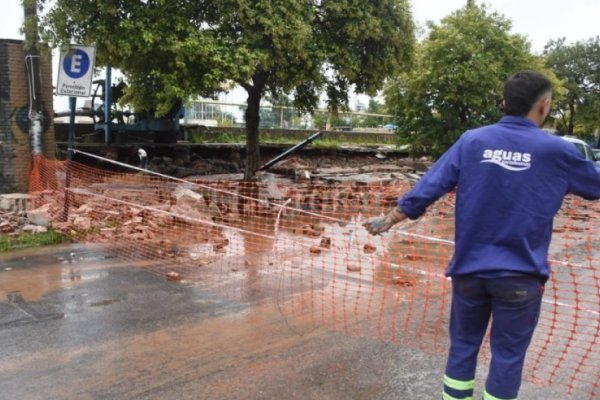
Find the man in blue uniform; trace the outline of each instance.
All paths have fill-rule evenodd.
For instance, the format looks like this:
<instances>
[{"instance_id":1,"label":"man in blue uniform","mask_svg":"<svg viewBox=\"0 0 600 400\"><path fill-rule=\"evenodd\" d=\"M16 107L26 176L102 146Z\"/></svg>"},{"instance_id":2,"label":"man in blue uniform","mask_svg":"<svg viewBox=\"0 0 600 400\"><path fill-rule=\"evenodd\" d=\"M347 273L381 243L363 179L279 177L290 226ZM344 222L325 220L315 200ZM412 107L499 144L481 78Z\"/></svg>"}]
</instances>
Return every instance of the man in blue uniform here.
<instances>
[{"instance_id":1,"label":"man in blue uniform","mask_svg":"<svg viewBox=\"0 0 600 400\"><path fill-rule=\"evenodd\" d=\"M364 225L371 234L380 234L406 218L415 219L425 213L427 207L443 195L456 188L456 218L455 251L445 273L452 278L452 301L449 332L451 341L444 380L443 400L472 399L477 357L490 317L492 321L490 343L492 356L483 399L488 400L503 400L516 399L520 386L525 355L538 320L544 283L550 274L547 259L552 230L553 218L559 209L566 194L571 193L590 200L600 198L600 169L590 161L586 161L573 144L539 130L549 112L552 94L550 80L537 72L525 71L516 74L505 83L504 92L505 115L498 123L465 132L460 138L434 165L412 190L398 200L398 207L385 216L369 220Z\"/></svg>"}]
</instances>

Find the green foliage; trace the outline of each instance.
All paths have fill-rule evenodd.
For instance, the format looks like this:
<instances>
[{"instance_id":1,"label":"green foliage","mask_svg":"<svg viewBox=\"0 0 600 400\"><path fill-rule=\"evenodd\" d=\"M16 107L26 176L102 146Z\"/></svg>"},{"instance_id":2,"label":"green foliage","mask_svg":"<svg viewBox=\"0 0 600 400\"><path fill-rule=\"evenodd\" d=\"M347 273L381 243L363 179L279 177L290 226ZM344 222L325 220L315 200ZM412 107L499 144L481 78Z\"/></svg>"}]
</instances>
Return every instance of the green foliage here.
<instances>
[{"instance_id":1,"label":"green foliage","mask_svg":"<svg viewBox=\"0 0 600 400\"><path fill-rule=\"evenodd\" d=\"M45 18L44 39L54 45L74 42L97 45L98 65L110 65L119 69L125 74L129 87L123 101L132 103L137 109L157 109L159 114L168 111L176 98L186 99L196 95L209 96L220 90L224 82L233 81L244 87L249 94L246 114L249 170L258 167L258 130L260 99L267 93L276 98L282 94L293 95L295 106L302 112L316 108L321 92L326 91L330 109L336 109L347 104L349 90L353 86L357 92L375 94L386 78L398 74L411 58L414 42L414 28L407 0L182 0L178 1L158 0L132 1L97 0L56 0Z\"/></svg>"},{"instance_id":2,"label":"green foliage","mask_svg":"<svg viewBox=\"0 0 600 400\"><path fill-rule=\"evenodd\" d=\"M204 136L197 132L193 132L189 133L188 131L188 137L189 143L194 144L204 144L205 142Z\"/></svg>"},{"instance_id":3,"label":"green foliage","mask_svg":"<svg viewBox=\"0 0 600 400\"><path fill-rule=\"evenodd\" d=\"M385 142L377 141L377 136L366 133L348 132L342 133L333 137L325 135L315 140L312 144L313 147L320 148L336 148L346 146L375 146L388 145L391 143ZM196 131L189 134L191 144L192 143L200 144L205 143L225 143L240 144L245 142L245 135L237 132L222 132L214 133L203 131ZM303 140L303 137L299 137L295 135L288 135L279 131L273 132L266 130L261 132L261 142L267 144L294 145ZM306 137L310 133L306 133Z\"/></svg>"},{"instance_id":4,"label":"green foliage","mask_svg":"<svg viewBox=\"0 0 600 400\"><path fill-rule=\"evenodd\" d=\"M109 65L120 69L124 74L129 86L122 102L132 103L137 110L157 110L159 115L167 112L178 98L185 99L194 94L211 95L227 77L235 79L239 75L248 76L250 68L245 66L247 61L240 53L232 52L217 41L210 30L202 28L205 21L204 2L177 2L157 0L134 2L118 2L106 0L90 2L83 0L57 0L45 17L43 38L52 45L67 45L72 42L95 45L97 49L97 65L104 66ZM235 62L240 66L234 68Z\"/></svg>"},{"instance_id":5,"label":"green foliage","mask_svg":"<svg viewBox=\"0 0 600 400\"><path fill-rule=\"evenodd\" d=\"M342 144L337 141L329 140L318 140L312 143L312 147L317 148L315 149L329 150L333 150L340 149L342 145Z\"/></svg>"},{"instance_id":6,"label":"green foliage","mask_svg":"<svg viewBox=\"0 0 600 400\"><path fill-rule=\"evenodd\" d=\"M37 247L63 243L68 242L68 239L64 236L56 232L50 228L46 233L25 233L15 237L13 237L6 235L0 235L0 252L6 252L12 250L33 247Z\"/></svg>"},{"instance_id":7,"label":"green foliage","mask_svg":"<svg viewBox=\"0 0 600 400\"><path fill-rule=\"evenodd\" d=\"M588 134L600 128L600 36L587 40L568 45L564 38L550 41L545 48L546 65L553 70L564 83L566 93L564 97L555 103L555 113L557 129L565 133L583 135Z\"/></svg>"},{"instance_id":8,"label":"green foliage","mask_svg":"<svg viewBox=\"0 0 600 400\"><path fill-rule=\"evenodd\" d=\"M209 141L215 143L244 143L245 139L245 135L239 134L228 132L222 132L210 137Z\"/></svg>"},{"instance_id":9,"label":"green foliage","mask_svg":"<svg viewBox=\"0 0 600 400\"><path fill-rule=\"evenodd\" d=\"M124 73L130 86L125 99L140 108L168 110L174 98L187 98L193 94L210 95L221 89L221 83L234 81L243 85L252 85L260 72L265 74L265 88L274 94L294 93L295 102L307 108L316 106L320 90L327 89L333 108L347 101L347 89L354 84L358 92L374 93L381 85L384 78L399 70L410 59L413 43L413 25L406 0L327 0L316 2L301 0L185 0L179 1L153 0L129 2L74 0L57 0L44 18L43 38L52 45L64 45L72 41L97 46L97 65L112 65Z\"/></svg>"},{"instance_id":10,"label":"green foliage","mask_svg":"<svg viewBox=\"0 0 600 400\"><path fill-rule=\"evenodd\" d=\"M499 14L490 11L484 6L470 4L443 19L439 25L431 24L428 36L418 47L413 70L402 74L386 88L386 98L397 117L400 144L409 144L413 154L429 153L436 155L443 153L466 130L496 121L501 115L503 82L512 74L523 69L537 70L549 74L544 70L542 60L530 54L530 46L524 37L510 32L511 22Z\"/></svg>"},{"instance_id":11,"label":"green foliage","mask_svg":"<svg viewBox=\"0 0 600 400\"><path fill-rule=\"evenodd\" d=\"M35 47L38 37L38 29L37 6L37 0L22 0L21 2L24 8L25 12L23 24L21 29L21 33L24 34L25 38L24 47L28 49Z\"/></svg>"}]
</instances>

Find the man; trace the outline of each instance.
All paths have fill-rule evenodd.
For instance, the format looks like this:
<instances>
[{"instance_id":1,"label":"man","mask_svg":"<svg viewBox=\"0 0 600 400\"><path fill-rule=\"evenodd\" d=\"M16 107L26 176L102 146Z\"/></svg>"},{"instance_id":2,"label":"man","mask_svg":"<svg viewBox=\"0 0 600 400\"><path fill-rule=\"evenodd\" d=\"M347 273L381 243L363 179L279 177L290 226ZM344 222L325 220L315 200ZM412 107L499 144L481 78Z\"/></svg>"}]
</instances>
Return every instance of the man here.
<instances>
[{"instance_id":1,"label":"man","mask_svg":"<svg viewBox=\"0 0 600 400\"><path fill-rule=\"evenodd\" d=\"M483 398L487 400L501 400L516 399L520 386L525 355L536 325L540 309L543 287L549 275L547 259L552 230L553 217L559 209L566 194L572 193L590 200L600 198L600 170L590 161L586 161L572 144L539 129L549 113L552 93L550 80L537 72L524 71L516 74L505 83L504 94L505 116L496 124L465 132L461 137L435 164L411 191L398 200L398 207L383 217L369 220L364 225L371 234L380 234L406 218L415 219L421 216L430 204L456 187L456 218L455 251L445 273L452 278L452 300L449 333L451 341L444 380L443 400L472 399L477 357L490 317L492 321L490 343L492 355Z\"/></svg>"}]
</instances>

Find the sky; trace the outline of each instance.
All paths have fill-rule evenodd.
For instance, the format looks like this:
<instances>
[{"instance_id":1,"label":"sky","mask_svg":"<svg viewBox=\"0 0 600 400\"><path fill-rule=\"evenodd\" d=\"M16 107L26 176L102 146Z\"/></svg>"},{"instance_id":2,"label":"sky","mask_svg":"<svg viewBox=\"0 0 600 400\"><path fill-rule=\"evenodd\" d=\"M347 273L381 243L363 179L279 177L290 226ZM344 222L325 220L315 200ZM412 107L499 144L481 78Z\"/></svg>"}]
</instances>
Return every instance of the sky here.
<instances>
[{"instance_id":1,"label":"sky","mask_svg":"<svg viewBox=\"0 0 600 400\"><path fill-rule=\"evenodd\" d=\"M534 52L541 53L546 43L551 39L566 37L569 43L594 37L600 34L599 22L600 18L600 1L595 0L492 0L484 2L493 9L511 20L513 24L513 32L524 35L529 38ZM466 4L467 0L411 0L413 15L418 23L422 23L428 20L437 21ZM483 3L478 0L477 3Z\"/></svg>"},{"instance_id":2,"label":"sky","mask_svg":"<svg viewBox=\"0 0 600 400\"><path fill-rule=\"evenodd\" d=\"M541 53L546 43L551 39L566 37L568 42L588 39L600 34L599 22L600 18L600 0L491 0L485 2L494 10L502 14L513 22L513 32L525 35L530 41L534 52ZM424 25L427 20L436 22L453 11L464 6L468 0L411 0L413 16L418 25ZM0 0L0 38L7 38L18 39L22 38L20 28L23 21L23 15L21 0ZM65 109L67 103L66 99L56 99L56 108ZM244 97L237 99L238 95L233 93L233 101L245 101ZM364 103L366 98L361 96L359 100ZM56 80L56 70L52 79Z\"/></svg>"}]
</instances>

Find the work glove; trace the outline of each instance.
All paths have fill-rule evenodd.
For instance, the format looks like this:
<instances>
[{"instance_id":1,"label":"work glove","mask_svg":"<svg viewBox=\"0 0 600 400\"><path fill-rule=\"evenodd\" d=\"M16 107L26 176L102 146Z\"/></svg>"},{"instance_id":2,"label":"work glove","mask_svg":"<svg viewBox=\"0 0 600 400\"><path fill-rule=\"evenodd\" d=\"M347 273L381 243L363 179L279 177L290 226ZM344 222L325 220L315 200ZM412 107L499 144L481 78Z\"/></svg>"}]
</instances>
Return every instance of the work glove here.
<instances>
[{"instance_id":1,"label":"work glove","mask_svg":"<svg viewBox=\"0 0 600 400\"><path fill-rule=\"evenodd\" d=\"M366 222L363 225L369 233L373 235L377 235L383 233L387 231L396 224L400 222L406 218L405 214L397 208L395 208L384 216L370 219Z\"/></svg>"}]
</instances>

